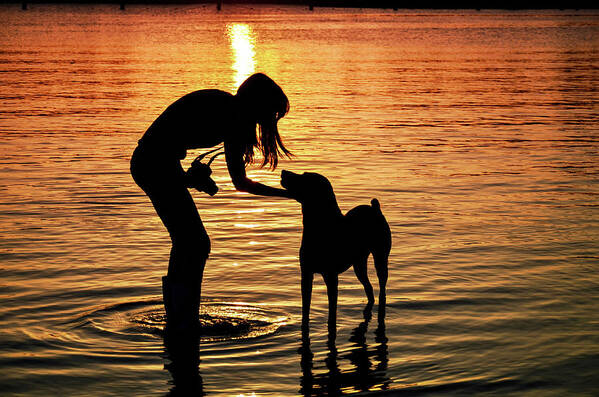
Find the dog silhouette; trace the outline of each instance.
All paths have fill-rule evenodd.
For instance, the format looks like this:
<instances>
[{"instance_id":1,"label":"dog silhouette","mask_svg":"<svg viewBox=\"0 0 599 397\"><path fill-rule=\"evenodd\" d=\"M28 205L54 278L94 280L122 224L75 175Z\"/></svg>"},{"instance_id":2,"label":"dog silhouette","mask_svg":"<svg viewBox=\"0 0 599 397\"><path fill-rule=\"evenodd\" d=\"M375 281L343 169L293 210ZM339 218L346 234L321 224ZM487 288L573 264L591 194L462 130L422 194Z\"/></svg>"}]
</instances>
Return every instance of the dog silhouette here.
<instances>
[{"instance_id":1,"label":"dog silhouette","mask_svg":"<svg viewBox=\"0 0 599 397\"><path fill-rule=\"evenodd\" d=\"M352 266L357 277L363 286L370 308L374 302L373 289L368 278L367 269L367 259L372 253L379 283L379 308L384 307L386 300L386 284L388 276L388 259L391 247L391 232L377 199L373 199L370 205L359 205L343 215L339 207L331 184L327 178L317 173L307 172L299 174L283 170L281 176L281 185L301 204L303 219L303 232L299 257L301 272L302 310L302 329L308 332L312 286L315 273L321 274L326 285L329 305L328 328L330 338L336 335L336 314L338 290L338 276ZM379 313L385 313L383 308Z\"/></svg>"}]
</instances>

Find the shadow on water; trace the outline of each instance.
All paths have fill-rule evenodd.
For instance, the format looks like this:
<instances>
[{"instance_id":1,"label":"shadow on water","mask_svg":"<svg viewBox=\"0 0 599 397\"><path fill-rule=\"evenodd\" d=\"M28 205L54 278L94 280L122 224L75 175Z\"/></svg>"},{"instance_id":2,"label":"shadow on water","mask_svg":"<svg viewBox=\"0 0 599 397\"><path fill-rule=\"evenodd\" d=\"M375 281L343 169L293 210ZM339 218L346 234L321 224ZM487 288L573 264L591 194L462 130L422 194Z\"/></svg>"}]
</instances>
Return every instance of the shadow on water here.
<instances>
[{"instance_id":1,"label":"shadow on water","mask_svg":"<svg viewBox=\"0 0 599 397\"><path fill-rule=\"evenodd\" d=\"M340 354L336 346L334 334L329 336L327 345L328 351L323 362L326 369L324 373L315 373L314 356L311 349L309 336L305 333L302 338L302 344L299 350L302 375L300 379L300 393L305 396L330 395L328 396L340 395L348 391L365 392L375 390L388 390L391 380L387 374L389 360L388 343L385 327L385 307L379 307L377 326L374 332L375 344L368 345L366 336L372 317L372 304L368 304L363 311L363 321L352 331L349 340L353 344L349 350ZM201 361L199 337L179 336L174 338L164 334L165 369L170 373L172 379L171 387L167 395L172 396L206 396L200 369ZM351 369L340 369L348 361L351 365Z\"/></svg>"},{"instance_id":2,"label":"shadow on water","mask_svg":"<svg viewBox=\"0 0 599 397\"><path fill-rule=\"evenodd\" d=\"M200 344L226 340L244 340L273 334L284 322L287 318L287 314L280 312L238 304L212 304L203 305L203 312L199 317L199 333L183 334L170 334L165 329L163 335L166 362L164 368L168 370L172 378L172 387L167 395L174 396L206 396L200 369Z\"/></svg>"},{"instance_id":3,"label":"shadow on water","mask_svg":"<svg viewBox=\"0 0 599 397\"><path fill-rule=\"evenodd\" d=\"M172 387L167 395L172 396L205 396L203 381L200 372L200 345L199 338L195 337L172 338L164 337L165 354L165 358L170 361L163 366L170 372L172 379Z\"/></svg>"},{"instance_id":4,"label":"shadow on water","mask_svg":"<svg viewBox=\"0 0 599 397\"><path fill-rule=\"evenodd\" d=\"M206 392L201 372L201 345L209 345L215 342L235 342L273 335L289 318L288 313L268 307L255 307L239 303L209 302L202 305L202 311L199 317L199 334L170 334L164 331L166 320L160 299L151 299L105 306L89 312L73 321L73 328L115 341L122 340L127 345L133 342L144 344L161 339L163 344L164 367L170 375L168 396L204 396ZM363 319L351 333L349 349L339 352L335 343L336 336L335 327L329 328L327 354L322 362L315 361L310 344L308 328L302 328L302 344L299 350L302 374L299 380L301 392L304 396L321 395L340 395L345 392L356 391L361 392L388 389L392 381L387 374L389 359L387 339L385 329L385 298L378 305L377 327L374 332L374 344L367 344L367 332L372 319L373 304L366 305L363 312Z\"/></svg>"},{"instance_id":5,"label":"shadow on water","mask_svg":"<svg viewBox=\"0 0 599 397\"><path fill-rule=\"evenodd\" d=\"M324 363L327 372L314 374L314 355L311 350L309 337L304 335L299 353L301 357L300 363L302 374L300 381L300 393L305 396L330 395L328 396L340 395L349 390L361 392L371 391L374 387L378 390L387 390L391 381L387 374L389 358L384 316L385 312L384 306L379 308L378 325L374 332L376 345L370 347L367 343L366 335L372 316L372 305L367 305L364 310L364 319L352 332L349 341L354 344L349 351L340 355L337 349L334 336L330 335L328 341L328 351ZM340 359L349 361L353 367L349 370L340 370Z\"/></svg>"},{"instance_id":6,"label":"shadow on water","mask_svg":"<svg viewBox=\"0 0 599 397\"><path fill-rule=\"evenodd\" d=\"M202 377L200 373L200 345L208 345L215 342L233 341L243 341L272 335L290 318L286 312L268 307L256 307L240 303L216 302L204 302L199 317L199 333L182 333L170 334L165 331L167 319L160 298L121 303L100 307L74 319L71 323L72 328L107 339L106 344L121 340L127 345L133 342L152 344L158 339L163 341L163 349L164 367L171 375L169 396L205 396Z\"/></svg>"}]
</instances>

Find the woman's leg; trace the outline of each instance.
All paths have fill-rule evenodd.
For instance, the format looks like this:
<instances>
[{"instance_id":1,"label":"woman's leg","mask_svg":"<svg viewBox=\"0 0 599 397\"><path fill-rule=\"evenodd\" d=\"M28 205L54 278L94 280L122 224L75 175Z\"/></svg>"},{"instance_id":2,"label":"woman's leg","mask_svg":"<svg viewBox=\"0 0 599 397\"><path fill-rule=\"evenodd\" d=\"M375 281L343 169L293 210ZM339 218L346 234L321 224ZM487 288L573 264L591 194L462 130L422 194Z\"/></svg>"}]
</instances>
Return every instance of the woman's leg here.
<instances>
[{"instance_id":1,"label":"woman's leg","mask_svg":"<svg viewBox=\"0 0 599 397\"><path fill-rule=\"evenodd\" d=\"M166 192L162 191L158 194L152 194L150 197L157 212L168 231L172 241L171 257L169 262L168 275L174 279L188 280L193 279L201 279L204 266L210 252L210 240L189 191L184 187L172 187Z\"/></svg>"},{"instance_id":2,"label":"woman's leg","mask_svg":"<svg viewBox=\"0 0 599 397\"><path fill-rule=\"evenodd\" d=\"M173 188L166 194L153 194L151 198L158 214L167 228L171 237L172 245L168 273L163 279L163 297L165 306L167 323L167 335L174 335L178 337L188 335L194 338L199 329L199 309L201 297L201 287L204 267L210 251L210 242L191 196L186 188L179 189Z\"/></svg>"},{"instance_id":3,"label":"woman's leg","mask_svg":"<svg viewBox=\"0 0 599 397\"><path fill-rule=\"evenodd\" d=\"M142 147L138 147L133 154L131 162L131 172L135 181L149 197L156 211L170 234L172 245L168 274L176 279L201 278L204 264L210 252L210 241L191 195L185 186L184 171L177 159L169 159L157 158L158 154L151 152L147 153Z\"/></svg>"},{"instance_id":4,"label":"woman's leg","mask_svg":"<svg viewBox=\"0 0 599 397\"><path fill-rule=\"evenodd\" d=\"M167 277L163 278L163 291L165 308L167 312L167 327L176 332L195 332L198 324L198 313L201 291L201 285L204 267L210 251L210 241L193 200L184 183L184 173L178 160L168 161L150 160L136 151L132 159L132 174L135 180L150 198L154 207L170 235L172 242L172 246Z\"/></svg>"}]
</instances>

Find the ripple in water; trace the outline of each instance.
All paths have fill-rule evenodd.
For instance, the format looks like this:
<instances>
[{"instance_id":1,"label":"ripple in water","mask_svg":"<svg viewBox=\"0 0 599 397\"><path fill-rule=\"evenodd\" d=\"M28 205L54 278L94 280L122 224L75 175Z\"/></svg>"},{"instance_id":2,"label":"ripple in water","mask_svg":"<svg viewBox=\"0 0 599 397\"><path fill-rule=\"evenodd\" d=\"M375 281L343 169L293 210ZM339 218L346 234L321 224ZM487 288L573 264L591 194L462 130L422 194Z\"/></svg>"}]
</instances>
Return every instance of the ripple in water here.
<instances>
[{"instance_id":1,"label":"ripple in water","mask_svg":"<svg viewBox=\"0 0 599 397\"><path fill-rule=\"evenodd\" d=\"M212 342L230 340L244 340L273 334L287 321L288 317L286 313L267 308L256 307L238 303L227 303L212 302L208 303L202 303L200 311L201 342ZM90 325L98 332L131 337L141 337L151 335L162 336L165 323L165 312L160 299L151 301L129 302L98 309L84 316L86 325Z\"/></svg>"}]
</instances>

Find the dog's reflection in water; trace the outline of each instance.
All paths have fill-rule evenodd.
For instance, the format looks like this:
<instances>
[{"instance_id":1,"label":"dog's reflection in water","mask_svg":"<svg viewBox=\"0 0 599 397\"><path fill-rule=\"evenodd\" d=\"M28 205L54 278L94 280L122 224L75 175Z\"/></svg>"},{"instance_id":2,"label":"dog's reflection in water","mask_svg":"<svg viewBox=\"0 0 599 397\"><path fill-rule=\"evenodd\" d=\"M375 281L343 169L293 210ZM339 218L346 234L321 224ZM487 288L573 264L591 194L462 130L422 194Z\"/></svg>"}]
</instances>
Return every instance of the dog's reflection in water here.
<instances>
[{"instance_id":1,"label":"dog's reflection in water","mask_svg":"<svg viewBox=\"0 0 599 397\"><path fill-rule=\"evenodd\" d=\"M327 356L324 361L326 369L324 373L314 374L313 354L311 350L308 333L303 333L302 344L300 350L302 375L300 379L301 392L304 396L323 395L335 396L349 390L363 392L376 388L376 390L387 390L391 380L387 377L388 357L388 351L387 338L385 332L384 309L379 308L378 326L374 332L376 345L368 347L366 335L372 315L372 305L368 304L364 310L364 319L352 332L349 341L355 343L349 352L339 355L336 346L334 337L329 334ZM339 359L349 361L353 368L349 370L339 370Z\"/></svg>"}]
</instances>

